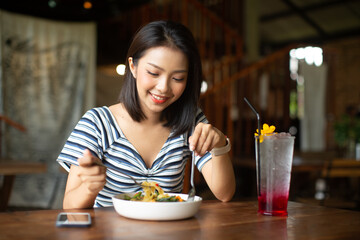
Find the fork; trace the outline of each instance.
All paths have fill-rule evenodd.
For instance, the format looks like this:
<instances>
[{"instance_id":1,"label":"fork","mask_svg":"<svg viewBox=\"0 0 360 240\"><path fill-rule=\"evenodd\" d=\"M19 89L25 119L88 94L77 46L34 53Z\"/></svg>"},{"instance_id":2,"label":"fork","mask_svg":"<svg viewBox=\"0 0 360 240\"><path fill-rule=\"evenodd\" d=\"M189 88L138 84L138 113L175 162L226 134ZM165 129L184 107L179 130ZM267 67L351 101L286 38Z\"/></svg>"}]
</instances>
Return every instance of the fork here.
<instances>
[{"instance_id":1,"label":"fork","mask_svg":"<svg viewBox=\"0 0 360 240\"><path fill-rule=\"evenodd\" d=\"M107 169L114 171L128 177L133 181L134 181L135 185L137 185L143 187L149 187L151 186L144 185L141 183L137 182L135 178L134 178L128 174L121 171L112 167L107 166L101 162L96 162L95 164L106 168Z\"/></svg>"},{"instance_id":2,"label":"fork","mask_svg":"<svg viewBox=\"0 0 360 240\"><path fill-rule=\"evenodd\" d=\"M194 181L194 174L195 158L195 152L193 149L192 153L191 168L191 173L190 180L191 188L188 194L187 202L188 201L194 201L195 195L196 193ZM194 131L194 126L193 129L192 134Z\"/></svg>"}]
</instances>

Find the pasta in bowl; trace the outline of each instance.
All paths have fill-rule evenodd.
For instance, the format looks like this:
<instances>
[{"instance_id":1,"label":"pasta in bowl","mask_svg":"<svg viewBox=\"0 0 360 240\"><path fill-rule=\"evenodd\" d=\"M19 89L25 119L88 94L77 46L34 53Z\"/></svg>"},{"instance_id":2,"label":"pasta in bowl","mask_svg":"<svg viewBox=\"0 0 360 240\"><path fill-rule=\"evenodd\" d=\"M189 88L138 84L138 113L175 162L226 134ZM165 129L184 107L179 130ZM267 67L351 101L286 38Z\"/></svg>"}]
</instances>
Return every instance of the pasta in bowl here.
<instances>
[{"instance_id":1,"label":"pasta in bowl","mask_svg":"<svg viewBox=\"0 0 360 240\"><path fill-rule=\"evenodd\" d=\"M145 220L178 220L193 217L197 212L202 202L202 198L198 196L195 197L194 201L186 202L188 195L186 194L168 193L164 193L161 188L154 183L149 183L150 187L145 186L147 183L143 185L143 192L128 193L124 194L119 194L112 197L114 207L117 213L121 216L134 219Z\"/></svg>"},{"instance_id":2,"label":"pasta in bowl","mask_svg":"<svg viewBox=\"0 0 360 240\"><path fill-rule=\"evenodd\" d=\"M179 196L166 194L160 186L155 182L144 182L143 181L142 186L144 192L138 192L134 195L132 196L124 195L124 200L136 201L151 202L180 202L185 201Z\"/></svg>"}]
</instances>

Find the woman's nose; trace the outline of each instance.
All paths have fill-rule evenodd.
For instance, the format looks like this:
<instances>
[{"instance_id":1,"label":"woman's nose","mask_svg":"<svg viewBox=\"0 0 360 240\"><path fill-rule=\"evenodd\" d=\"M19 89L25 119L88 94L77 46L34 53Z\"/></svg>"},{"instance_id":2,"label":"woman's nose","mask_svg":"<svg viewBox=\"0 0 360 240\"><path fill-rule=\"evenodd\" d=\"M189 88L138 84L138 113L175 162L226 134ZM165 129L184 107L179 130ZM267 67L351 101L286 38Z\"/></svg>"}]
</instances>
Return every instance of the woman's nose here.
<instances>
[{"instance_id":1,"label":"woman's nose","mask_svg":"<svg viewBox=\"0 0 360 240\"><path fill-rule=\"evenodd\" d=\"M159 78L159 80L156 87L157 87L157 88L160 92L165 93L168 91L169 87L169 81L167 77L161 77L163 78Z\"/></svg>"}]
</instances>

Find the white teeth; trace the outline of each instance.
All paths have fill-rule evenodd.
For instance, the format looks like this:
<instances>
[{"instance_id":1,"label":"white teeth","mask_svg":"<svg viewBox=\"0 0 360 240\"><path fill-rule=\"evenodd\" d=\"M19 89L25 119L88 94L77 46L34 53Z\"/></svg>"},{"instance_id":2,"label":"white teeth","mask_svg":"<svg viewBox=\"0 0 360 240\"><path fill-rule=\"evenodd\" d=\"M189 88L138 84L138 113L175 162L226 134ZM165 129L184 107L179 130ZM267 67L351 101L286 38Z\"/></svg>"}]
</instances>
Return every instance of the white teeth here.
<instances>
[{"instance_id":1,"label":"white teeth","mask_svg":"<svg viewBox=\"0 0 360 240\"><path fill-rule=\"evenodd\" d=\"M158 100L164 100L166 98L159 97L152 94L153 97Z\"/></svg>"}]
</instances>

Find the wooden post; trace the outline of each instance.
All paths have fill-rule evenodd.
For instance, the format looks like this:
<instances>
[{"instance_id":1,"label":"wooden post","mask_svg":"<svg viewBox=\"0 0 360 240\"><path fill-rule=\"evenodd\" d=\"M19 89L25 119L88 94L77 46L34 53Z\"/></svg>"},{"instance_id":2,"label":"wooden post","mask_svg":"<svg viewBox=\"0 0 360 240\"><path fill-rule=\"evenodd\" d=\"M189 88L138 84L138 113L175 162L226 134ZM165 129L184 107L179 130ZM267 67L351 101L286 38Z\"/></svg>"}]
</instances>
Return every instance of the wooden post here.
<instances>
[{"instance_id":1,"label":"wooden post","mask_svg":"<svg viewBox=\"0 0 360 240\"><path fill-rule=\"evenodd\" d=\"M188 0L183 0L182 3L182 16L181 14L182 23L186 26L188 26Z\"/></svg>"}]
</instances>

